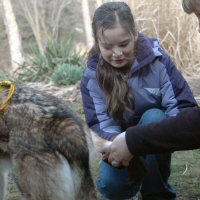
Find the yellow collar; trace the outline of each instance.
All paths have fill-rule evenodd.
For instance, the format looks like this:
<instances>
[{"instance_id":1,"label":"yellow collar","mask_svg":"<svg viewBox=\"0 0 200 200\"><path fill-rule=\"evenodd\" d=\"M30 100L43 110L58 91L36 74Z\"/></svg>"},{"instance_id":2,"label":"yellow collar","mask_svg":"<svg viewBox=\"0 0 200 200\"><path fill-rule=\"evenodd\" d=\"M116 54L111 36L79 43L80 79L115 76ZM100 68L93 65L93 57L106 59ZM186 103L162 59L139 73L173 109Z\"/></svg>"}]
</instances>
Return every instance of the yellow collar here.
<instances>
[{"instance_id":1,"label":"yellow collar","mask_svg":"<svg viewBox=\"0 0 200 200\"><path fill-rule=\"evenodd\" d=\"M1 106L0 104L0 112L2 112L7 106L15 91L15 85L9 81L0 81L0 92L4 90L6 88L10 88L10 89L7 99L5 101Z\"/></svg>"}]
</instances>

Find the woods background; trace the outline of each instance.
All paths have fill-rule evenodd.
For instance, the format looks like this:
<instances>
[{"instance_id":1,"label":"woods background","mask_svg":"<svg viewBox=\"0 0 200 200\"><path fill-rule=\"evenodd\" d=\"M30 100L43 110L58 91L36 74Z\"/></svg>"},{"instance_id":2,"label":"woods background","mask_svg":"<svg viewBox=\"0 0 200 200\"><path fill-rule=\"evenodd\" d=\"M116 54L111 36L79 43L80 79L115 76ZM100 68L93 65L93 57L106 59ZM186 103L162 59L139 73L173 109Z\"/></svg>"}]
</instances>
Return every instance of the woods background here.
<instances>
[{"instance_id":1,"label":"woods background","mask_svg":"<svg viewBox=\"0 0 200 200\"><path fill-rule=\"evenodd\" d=\"M32 53L32 46L37 47L40 53L44 54L45 49L49 42L66 44L70 39L73 48L81 52L86 52L90 48L92 44L91 21L94 11L101 3L106 2L105 0L33 0L0 0L0 70L12 72L16 70L18 66L22 64ZM161 44L174 59L179 69L184 73L188 75L195 75L199 73L200 67L200 35L197 30L198 26L195 16L190 16L184 13L181 6L181 0L172 1L166 0L128 0L124 2L129 4L135 17L139 30L150 36L158 38Z\"/></svg>"}]
</instances>

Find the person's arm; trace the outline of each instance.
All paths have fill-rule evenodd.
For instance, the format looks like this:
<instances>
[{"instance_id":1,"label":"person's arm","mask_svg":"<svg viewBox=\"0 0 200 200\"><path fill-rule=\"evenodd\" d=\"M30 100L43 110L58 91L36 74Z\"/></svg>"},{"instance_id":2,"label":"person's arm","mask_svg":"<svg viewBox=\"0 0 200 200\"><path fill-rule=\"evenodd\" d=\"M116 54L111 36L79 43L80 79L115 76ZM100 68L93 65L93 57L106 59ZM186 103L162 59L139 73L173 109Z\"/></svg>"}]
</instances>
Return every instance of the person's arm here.
<instances>
[{"instance_id":1,"label":"person's arm","mask_svg":"<svg viewBox=\"0 0 200 200\"><path fill-rule=\"evenodd\" d=\"M160 122L144 126L139 126L131 127L126 130L126 143L130 152L134 155L139 155L153 153L161 153L170 151L185 150L195 149L200 148L200 107L194 107L192 108L188 108L181 111L176 117L172 117L164 120Z\"/></svg>"},{"instance_id":2,"label":"person's arm","mask_svg":"<svg viewBox=\"0 0 200 200\"><path fill-rule=\"evenodd\" d=\"M86 122L91 129L95 132L99 134L99 136L107 140L111 140L115 137L120 133L121 133L121 128L113 119L107 112L105 95L104 94L99 86L97 81L96 79L95 70L93 70L88 67L85 72L82 78L81 85L81 92L83 103L84 112L85 116ZM95 64L94 62L93 65Z\"/></svg>"},{"instance_id":3,"label":"person's arm","mask_svg":"<svg viewBox=\"0 0 200 200\"><path fill-rule=\"evenodd\" d=\"M135 155L138 156L145 154L163 153L168 152L180 150L190 150L200 148L200 107L195 107L193 108L188 108L180 112L177 116L165 119L165 120L147 125L131 127L121 134L116 137L111 144L104 150L108 156L108 160L111 164L113 160L114 161L124 166L128 166L130 161Z\"/></svg>"}]
</instances>

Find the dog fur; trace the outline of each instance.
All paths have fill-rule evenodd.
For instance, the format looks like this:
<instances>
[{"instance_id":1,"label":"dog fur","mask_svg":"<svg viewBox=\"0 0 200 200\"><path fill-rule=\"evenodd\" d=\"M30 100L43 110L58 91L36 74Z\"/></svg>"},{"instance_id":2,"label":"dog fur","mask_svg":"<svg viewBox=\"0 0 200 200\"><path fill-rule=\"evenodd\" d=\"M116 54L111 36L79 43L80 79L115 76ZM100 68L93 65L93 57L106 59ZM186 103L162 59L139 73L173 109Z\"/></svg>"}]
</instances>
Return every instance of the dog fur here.
<instances>
[{"instance_id":1,"label":"dog fur","mask_svg":"<svg viewBox=\"0 0 200 200\"><path fill-rule=\"evenodd\" d=\"M90 170L89 157L94 150L94 145L97 145L97 151L109 144L101 138L94 136L97 134L91 132L84 122L71 110L69 104L62 100L48 93L24 86L17 86L14 95L9 104L0 115L0 200L5 200L6 193L7 179L8 174L11 167L14 180L23 200L97 200L95 188ZM0 94L0 103L4 102L7 97L9 88ZM91 136L95 137L94 144Z\"/></svg>"}]
</instances>

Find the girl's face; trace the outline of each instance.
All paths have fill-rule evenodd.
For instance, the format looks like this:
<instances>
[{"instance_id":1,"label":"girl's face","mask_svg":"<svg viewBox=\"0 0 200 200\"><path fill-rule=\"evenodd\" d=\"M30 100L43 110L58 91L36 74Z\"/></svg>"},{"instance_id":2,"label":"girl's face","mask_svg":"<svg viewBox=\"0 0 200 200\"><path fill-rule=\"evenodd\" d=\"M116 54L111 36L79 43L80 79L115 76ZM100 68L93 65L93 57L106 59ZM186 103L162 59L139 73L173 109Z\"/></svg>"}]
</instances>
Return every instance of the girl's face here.
<instances>
[{"instance_id":1,"label":"girl's face","mask_svg":"<svg viewBox=\"0 0 200 200\"><path fill-rule=\"evenodd\" d=\"M99 36L98 41L99 46L101 54L104 60L116 68L121 68L125 66L132 64L134 58L134 54L135 40L133 35L132 35L120 25L119 24L114 28L105 30L102 35Z\"/></svg>"}]
</instances>

